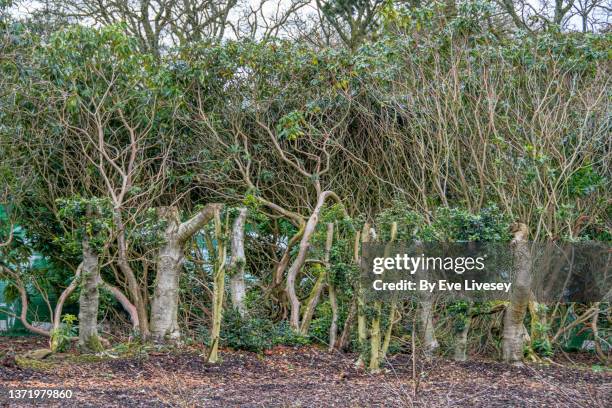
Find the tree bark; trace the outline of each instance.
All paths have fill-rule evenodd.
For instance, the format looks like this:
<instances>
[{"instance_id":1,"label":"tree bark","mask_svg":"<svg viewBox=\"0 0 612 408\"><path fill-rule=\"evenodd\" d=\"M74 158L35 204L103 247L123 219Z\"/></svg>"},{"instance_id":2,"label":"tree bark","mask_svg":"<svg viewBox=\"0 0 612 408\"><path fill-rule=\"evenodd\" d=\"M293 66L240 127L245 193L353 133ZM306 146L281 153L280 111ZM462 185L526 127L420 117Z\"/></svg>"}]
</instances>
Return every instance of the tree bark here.
<instances>
[{"instance_id":1,"label":"tree bark","mask_svg":"<svg viewBox=\"0 0 612 408\"><path fill-rule=\"evenodd\" d=\"M70 295L78 285L83 266L82 262L77 268L75 275L69 286L64 289L59 297L54 310L53 323L53 331L57 330L61 323L61 317L65 301Z\"/></svg>"},{"instance_id":2,"label":"tree bark","mask_svg":"<svg viewBox=\"0 0 612 408\"><path fill-rule=\"evenodd\" d=\"M321 267L320 264L315 264L314 268L317 268L318 272L318 276L316 281L306 302L306 306L304 310L301 324L300 329L300 333L303 335L307 335L312 318L317 305L321 294L323 290L324 284L326 280L326 272L325 268Z\"/></svg>"},{"instance_id":3,"label":"tree bark","mask_svg":"<svg viewBox=\"0 0 612 408\"><path fill-rule=\"evenodd\" d=\"M514 246L514 260L515 278L512 284L512 291L510 297L510 302L505 311L502 348L503 360L508 362L517 363L522 361L523 355L524 337L526 331L523 322L528 306L530 298L531 274L531 260L528 243L528 227L524 224L518 224L512 243Z\"/></svg>"},{"instance_id":4,"label":"tree bark","mask_svg":"<svg viewBox=\"0 0 612 408\"><path fill-rule=\"evenodd\" d=\"M380 364L387 350L383 350L383 342L381 329L382 307L382 301L376 300L374 303L374 314L371 321L370 338L370 357L369 368L371 372L378 372L380 369ZM391 249L391 247L397 236L397 222L393 222L391 226L390 238L385 247L384 252L384 258L389 257ZM389 325L389 342L390 339L395 311L395 303L392 304Z\"/></svg>"},{"instance_id":5,"label":"tree bark","mask_svg":"<svg viewBox=\"0 0 612 408\"><path fill-rule=\"evenodd\" d=\"M422 327L424 351L427 356L431 356L439 346L438 342L435 336L435 332L433 320L433 302L429 294L425 294L423 300L421 300L420 318Z\"/></svg>"},{"instance_id":6,"label":"tree bark","mask_svg":"<svg viewBox=\"0 0 612 408\"><path fill-rule=\"evenodd\" d=\"M334 225L333 223L327 223L327 231L325 249L325 265L327 272L328 288L330 304L332 312L329 334L329 351L333 350L336 344L338 327L338 306L334 280L331 271L331 251L333 243Z\"/></svg>"},{"instance_id":7,"label":"tree bark","mask_svg":"<svg viewBox=\"0 0 612 408\"><path fill-rule=\"evenodd\" d=\"M83 264L81 279L81 288L79 302L79 335L78 344L80 349L87 352L97 352L102 350L102 345L99 338L97 327L97 320L99 301L99 286L101 282L98 260L98 255L94 248L92 248L88 238L86 235L82 242Z\"/></svg>"},{"instance_id":8,"label":"tree bark","mask_svg":"<svg viewBox=\"0 0 612 408\"><path fill-rule=\"evenodd\" d=\"M432 295L427 292L421 294L422 297L420 301L420 319L423 342L424 354L429 357L433 355L439 346L438 342L435 335L435 330L433 318L433 302ZM420 243L417 243L417 248L421 247Z\"/></svg>"},{"instance_id":9,"label":"tree bark","mask_svg":"<svg viewBox=\"0 0 612 408\"><path fill-rule=\"evenodd\" d=\"M127 253L127 243L125 237L125 232L122 217L120 212L117 209L114 214L114 220L119 231L117 236L118 254L118 265L127 280L127 288L135 306L138 317L137 319L132 319L134 330L146 340L150 335L150 331L146 305L143 298L140 286L132 269L129 263Z\"/></svg>"},{"instance_id":10,"label":"tree bark","mask_svg":"<svg viewBox=\"0 0 612 408\"><path fill-rule=\"evenodd\" d=\"M167 340L177 340L181 337L178 322L179 280L184 258L184 246L187 240L200 230L213 216L215 211L220 208L220 204L209 204L192 218L181 224L177 207L170 207L163 209L161 215L165 220L167 224L164 234L165 242L158 251L157 273L153 298L151 304L151 314L150 323L152 335L156 341L161 342Z\"/></svg>"},{"instance_id":11,"label":"tree bark","mask_svg":"<svg viewBox=\"0 0 612 408\"><path fill-rule=\"evenodd\" d=\"M223 314L223 302L225 289L224 285L225 279L225 269L226 249L225 247L219 209L215 209L214 214L216 246L217 252L214 274L213 291L213 312L211 330L211 347L208 356L208 363L214 363L218 362L218 350L220 338L220 331ZM209 247L209 251L214 252L212 241Z\"/></svg>"},{"instance_id":12,"label":"tree bark","mask_svg":"<svg viewBox=\"0 0 612 408\"><path fill-rule=\"evenodd\" d=\"M390 344L393 332L393 328L396 322L396 314L398 314L397 305L396 301L393 301L389 314L389 320L388 325L386 329L382 347L381 352L381 360L385 360Z\"/></svg>"},{"instance_id":13,"label":"tree bark","mask_svg":"<svg viewBox=\"0 0 612 408\"><path fill-rule=\"evenodd\" d=\"M380 320L381 316L382 308L382 302L378 300L374 302L374 316L372 317L370 333L370 355L369 368L371 372L375 373L380 370L380 362L381 340Z\"/></svg>"},{"instance_id":14,"label":"tree bark","mask_svg":"<svg viewBox=\"0 0 612 408\"><path fill-rule=\"evenodd\" d=\"M102 283L105 289L109 291L122 306L129 316L132 323L133 329L136 333L138 331L140 326L139 321L139 314L136 306L132 303L130 301L120 289L107 283L103 281Z\"/></svg>"},{"instance_id":15,"label":"tree bark","mask_svg":"<svg viewBox=\"0 0 612 408\"><path fill-rule=\"evenodd\" d=\"M472 318L468 312L465 323L462 329L456 336L456 340L454 352L454 361L467 361L467 344L468 336Z\"/></svg>"},{"instance_id":16,"label":"tree bark","mask_svg":"<svg viewBox=\"0 0 612 408\"><path fill-rule=\"evenodd\" d=\"M247 208L240 208L239 213L234 222L232 231L231 244L232 255L230 261L230 286L232 305L239 313L241 317L245 318L247 311L245 301L246 291L246 287L244 275L246 262L244 244L244 230L247 213Z\"/></svg>"},{"instance_id":17,"label":"tree bark","mask_svg":"<svg viewBox=\"0 0 612 408\"><path fill-rule=\"evenodd\" d=\"M297 296L295 285L296 279L305 261L310 244L310 239L315 230L318 223L319 216L327 198L336 195L330 191L324 191L319 196L315 207L305 226L304 232L300 241L298 253L288 272L286 288L290 303L291 310L290 317L290 324L295 331L300 330L300 302Z\"/></svg>"},{"instance_id":18,"label":"tree bark","mask_svg":"<svg viewBox=\"0 0 612 408\"><path fill-rule=\"evenodd\" d=\"M349 346L350 337L351 329L352 328L357 310L357 297L355 296L352 300L348 315L344 324L343 330L337 345L339 350L343 351L347 351Z\"/></svg>"},{"instance_id":19,"label":"tree bark","mask_svg":"<svg viewBox=\"0 0 612 408\"><path fill-rule=\"evenodd\" d=\"M27 291L23 282L18 278L16 284L18 290L20 294L21 306L21 312L19 318L24 327L31 332L37 334L49 337L52 336L50 332L41 328L34 326L28 322L27 318L28 306L28 302Z\"/></svg>"},{"instance_id":20,"label":"tree bark","mask_svg":"<svg viewBox=\"0 0 612 408\"><path fill-rule=\"evenodd\" d=\"M365 291L359 279L357 291L357 318L358 340L360 352L356 365L359 367L364 366L367 358L367 318L366 314ZM359 244L358 239L361 238L361 244L369 242L370 236L370 224L366 222L361 233L356 235L355 247L355 255L359 254ZM356 256L356 264L360 265L361 258L360 256Z\"/></svg>"},{"instance_id":21,"label":"tree bark","mask_svg":"<svg viewBox=\"0 0 612 408\"><path fill-rule=\"evenodd\" d=\"M599 334L598 323L599 314L600 306L600 302L596 302L593 306L595 309L591 322L591 327L593 335L594 346L595 352L599 360L603 363L608 364L609 362L609 357L605 354L601 345L601 341L602 339Z\"/></svg>"},{"instance_id":22,"label":"tree bark","mask_svg":"<svg viewBox=\"0 0 612 408\"><path fill-rule=\"evenodd\" d=\"M65 301L76 288L79 283L81 274L83 267L83 262L77 268L75 275L69 286L64 289L59 297L53 313L52 329L50 335L50 347L53 352L56 352L60 347L60 341L57 335L61 324L61 319L63 308Z\"/></svg>"},{"instance_id":23,"label":"tree bark","mask_svg":"<svg viewBox=\"0 0 612 408\"><path fill-rule=\"evenodd\" d=\"M306 224L302 223L297 233L290 239L284 252L280 260L275 269L274 274L274 286L279 286L282 284L283 276L284 272L289 264L291 256L291 250L297 243L301 238L303 234L305 225Z\"/></svg>"},{"instance_id":24,"label":"tree bark","mask_svg":"<svg viewBox=\"0 0 612 408\"><path fill-rule=\"evenodd\" d=\"M329 278L330 276L328 272L328 280L330 283L328 287L330 304L332 312L332 315L329 332L329 342L328 351L332 351L335 347L337 341L338 331L338 305L336 292L335 287Z\"/></svg>"},{"instance_id":25,"label":"tree bark","mask_svg":"<svg viewBox=\"0 0 612 408\"><path fill-rule=\"evenodd\" d=\"M154 293L152 300L150 321L152 335L156 341L163 341L167 338L174 341L180 337L180 331L178 325L178 305L179 277L183 261L183 244L178 235L180 224L178 208L172 207L163 210L163 217L167 224L164 234L165 242L159 250L157 264L157 272Z\"/></svg>"},{"instance_id":26,"label":"tree bark","mask_svg":"<svg viewBox=\"0 0 612 408\"><path fill-rule=\"evenodd\" d=\"M393 331L394 324L396 323L395 318L397 312L397 303L396 299L392 299L391 304L389 315L388 324L385 334L381 350L381 360L385 360L390 343ZM393 222L391 226L390 237L390 244L396 240L398 227L397 222ZM385 257L390 256L386 252Z\"/></svg>"}]
</instances>

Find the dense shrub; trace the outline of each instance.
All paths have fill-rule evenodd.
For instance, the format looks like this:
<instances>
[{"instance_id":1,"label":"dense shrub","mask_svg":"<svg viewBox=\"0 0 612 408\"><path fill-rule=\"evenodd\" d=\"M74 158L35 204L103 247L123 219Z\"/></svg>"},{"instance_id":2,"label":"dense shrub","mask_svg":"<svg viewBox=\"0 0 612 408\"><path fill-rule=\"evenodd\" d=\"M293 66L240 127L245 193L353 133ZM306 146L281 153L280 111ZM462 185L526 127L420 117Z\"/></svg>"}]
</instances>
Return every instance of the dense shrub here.
<instances>
[{"instance_id":1,"label":"dense shrub","mask_svg":"<svg viewBox=\"0 0 612 408\"><path fill-rule=\"evenodd\" d=\"M305 345L310 343L309 338L300 335L291 329L288 322L284 321L279 323L275 323L269 319L259 318L248 318L244 319L234 310L229 310L225 312L221 335L224 345L231 348L257 352L272 348L278 345L293 346Z\"/></svg>"}]
</instances>

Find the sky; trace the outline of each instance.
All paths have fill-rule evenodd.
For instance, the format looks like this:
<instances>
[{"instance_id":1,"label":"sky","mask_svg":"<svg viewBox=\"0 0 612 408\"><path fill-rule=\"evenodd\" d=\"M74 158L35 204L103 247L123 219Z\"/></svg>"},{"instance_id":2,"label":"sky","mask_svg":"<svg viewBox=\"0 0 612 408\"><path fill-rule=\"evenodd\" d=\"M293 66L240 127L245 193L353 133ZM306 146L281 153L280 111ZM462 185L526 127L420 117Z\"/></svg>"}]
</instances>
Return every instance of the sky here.
<instances>
[{"instance_id":1,"label":"sky","mask_svg":"<svg viewBox=\"0 0 612 408\"><path fill-rule=\"evenodd\" d=\"M19 4L14 11L14 16L25 16L33 10L40 9L44 7L45 2L38 0L16 0ZM285 9L291 2L291 0L266 0L263 9L263 13L267 16L272 16L279 10ZM581 18L575 14L570 20L567 28L574 30L580 30L582 26ZM600 9L596 16L599 21L610 23L612 13ZM527 0L526 3L528 7L539 9L547 2L550 4L549 0ZM311 0L310 4L298 11L303 14L311 14L315 12L316 0ZM255 9L259 6L261 0L241 0L246 4ZM576 4L588 4L595 0L575 0ZM610 10L612 7L612 0L601 0ZM238 18L240 11L237 10L232 13L234 20Z\"/></svg>"}]
</instances>

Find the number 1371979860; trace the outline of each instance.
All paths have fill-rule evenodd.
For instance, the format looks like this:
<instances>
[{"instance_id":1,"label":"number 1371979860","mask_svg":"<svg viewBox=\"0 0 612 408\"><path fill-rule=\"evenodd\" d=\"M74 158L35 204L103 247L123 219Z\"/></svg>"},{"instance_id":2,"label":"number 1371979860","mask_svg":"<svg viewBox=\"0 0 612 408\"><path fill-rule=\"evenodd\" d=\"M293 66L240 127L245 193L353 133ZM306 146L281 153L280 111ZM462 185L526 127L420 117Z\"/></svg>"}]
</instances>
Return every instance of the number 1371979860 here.
<instances>
[{"instance_id":1,"label":"number 1371979860","mask_svg":"<svg viewBox=\"0 0 612 408\"><path fill-rule=\"evenodd\" d=\"M68 399L72 398L73 394L72 390L49 389L15 389L13 390L9 390L8 393L9 399Z\"/></svg>"}]
</instances>

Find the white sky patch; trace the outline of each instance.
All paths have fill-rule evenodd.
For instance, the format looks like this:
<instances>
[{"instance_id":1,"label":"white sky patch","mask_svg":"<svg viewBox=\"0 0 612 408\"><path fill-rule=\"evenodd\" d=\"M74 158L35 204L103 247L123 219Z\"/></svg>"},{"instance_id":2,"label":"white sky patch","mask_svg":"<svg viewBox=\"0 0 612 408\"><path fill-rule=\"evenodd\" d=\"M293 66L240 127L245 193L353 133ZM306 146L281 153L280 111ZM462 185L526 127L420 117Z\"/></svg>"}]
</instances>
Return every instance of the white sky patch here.
<instances>
[{"instance_id":1,"label":"white sky patch","mask_svg":"<svg viewBox=\"0 0 612 408\"><path fill-rule=\"evenodd\" d=\"M257 11L261 8L257 18L259 24L264 24L264 18L272 21L297 0L264 0L261 7L262 0L245 0L240 2L230 11L229 18L230 23L236 24L239 20L244 18L245 11ZM530 16L539 13L550 18L555 5L549 0L526 0L523 8L516 6L518 14L528 21ZM601 28L611 24L612 8L612 0L603 0L600 7L594 8L590 15L591 21L588 28L590 30ZM580 9L588 8L592 4L599 0L574 0L574 6L568 14L567 20L564 24L564 29L572 31L581 31L583 22L580 13ZM35 11L39 11L45 9L45 2L38 0L17 1L12 10L13 15L18 18L23 18ZM307 5L299 9L297 14L303 17L316 15L316 0L311 0ZM224 37L228 39L236 38L232 30L226 30ZM85 20L81 24L94 24ZM596 22L593 28L592 21Z\"/></svg>"}]
</instances>

